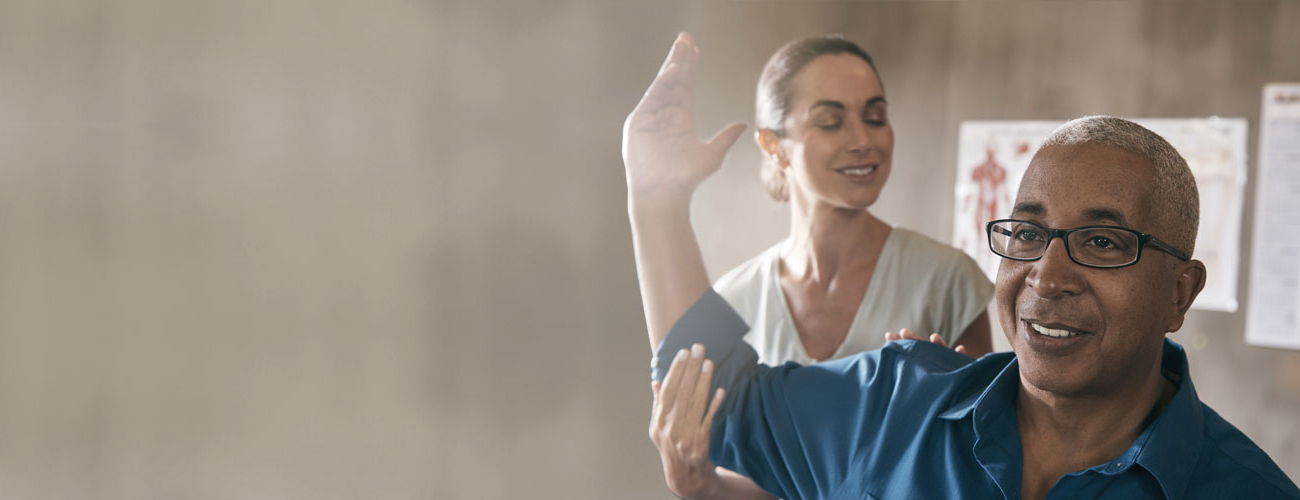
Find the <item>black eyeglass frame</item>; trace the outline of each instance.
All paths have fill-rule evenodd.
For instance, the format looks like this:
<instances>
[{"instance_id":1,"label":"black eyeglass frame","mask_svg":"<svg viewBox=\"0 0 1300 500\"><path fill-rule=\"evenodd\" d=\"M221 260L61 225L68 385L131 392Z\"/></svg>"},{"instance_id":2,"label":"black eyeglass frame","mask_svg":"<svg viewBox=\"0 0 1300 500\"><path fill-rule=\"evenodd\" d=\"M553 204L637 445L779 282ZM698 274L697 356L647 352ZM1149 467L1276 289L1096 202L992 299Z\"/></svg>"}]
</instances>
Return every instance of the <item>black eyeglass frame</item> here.
<instances>
[{"instance_id":1,"label":"black eyeglass frame","mask_svg":"<svg viewBox=\"0 0 1300 500\"><path fill-rule=\"evenodd\" d=\"M1165 252L1183 261L1189 261L1191 257L1151 234L1143 233L1126 227L1099 225L1078 227L1070 229L1059 229L1049 228L1033 222L1017 219L999 219L991 221L986 224L986 235L990 251L1003 258L1018 261L1036 261L1042 258L1045 254L1052 240L1059 237L1065 243L1067 254L1074 263L1091 268L1110 269L1126 267L1136 264L1141 258L1143 248L1149 243L1156 248ZM1133 261L1123 264L1107 266L1083 263L1076 259L1071 250L1067 236L1072 233L1089 229L1101 229L1125 231L1137 235L1138 239L1138 249ZM1032 258L1021 258L1004 255L993 248L992 232L995 225L1001 223L1018 223L1027 224L1043 230L1048 236L1044 243L1043 254ZM1004 234L1009 237L1014 235Z\"/></svg>"}]
</instances>

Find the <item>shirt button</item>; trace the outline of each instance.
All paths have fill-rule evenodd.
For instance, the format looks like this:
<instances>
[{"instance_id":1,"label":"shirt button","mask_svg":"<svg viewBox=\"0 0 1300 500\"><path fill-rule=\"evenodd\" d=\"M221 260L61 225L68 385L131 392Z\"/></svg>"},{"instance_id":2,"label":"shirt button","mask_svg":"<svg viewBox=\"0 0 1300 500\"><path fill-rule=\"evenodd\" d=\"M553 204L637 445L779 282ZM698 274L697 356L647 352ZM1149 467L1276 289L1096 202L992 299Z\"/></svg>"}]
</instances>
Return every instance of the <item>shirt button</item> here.
<instances>
[{"instance_id":1,"label":"shirt button","mask_svg":"<svg viewBox=\"0 0 1300 500\"><path fill-rule=\"evenodd\" d=\"M659 359L656 355L655 357L652 357L650 364L651 369L652 368L657 368L659 365Z\"/></svg>"}]
</instances>

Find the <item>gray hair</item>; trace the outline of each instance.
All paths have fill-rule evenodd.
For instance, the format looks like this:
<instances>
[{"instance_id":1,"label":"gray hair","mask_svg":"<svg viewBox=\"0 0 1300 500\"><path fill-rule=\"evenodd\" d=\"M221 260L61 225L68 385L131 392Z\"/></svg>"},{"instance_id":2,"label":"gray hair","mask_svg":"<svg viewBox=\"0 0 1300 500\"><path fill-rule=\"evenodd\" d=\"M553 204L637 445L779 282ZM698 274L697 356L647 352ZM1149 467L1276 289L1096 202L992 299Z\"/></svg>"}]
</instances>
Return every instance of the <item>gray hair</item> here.
<instances>
[{"instance_id":1,"label":"gray hair","mask_svg":"<svg viewBox=\"0 0 1300 500\"><path fill-rule=\"evenodd\" d=\"M1162 137L1154 132L1131 121L1109 116L1088 116L1069 121L1052 132L1041 147L1092 144L1107 146L1138 154L1153 163L1155 184L1151 198L1152 205L1158 209L1157 218L1163 226L1171 230L1172 234L1158 236L1191 256L1195 245L1199 222L1199 195L1194 176L1183 157Z\"/></svg>"}]
</instances>

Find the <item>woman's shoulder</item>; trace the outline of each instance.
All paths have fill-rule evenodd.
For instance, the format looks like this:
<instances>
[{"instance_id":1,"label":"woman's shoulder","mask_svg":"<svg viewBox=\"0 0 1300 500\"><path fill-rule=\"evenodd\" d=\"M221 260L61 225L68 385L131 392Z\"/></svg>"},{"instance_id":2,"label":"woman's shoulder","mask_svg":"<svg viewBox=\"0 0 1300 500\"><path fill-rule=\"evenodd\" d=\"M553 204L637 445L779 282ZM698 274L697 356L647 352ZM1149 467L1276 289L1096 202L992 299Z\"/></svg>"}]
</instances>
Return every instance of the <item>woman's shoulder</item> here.
<instances>
[{"instance_id":1,"label":"woman's shoulder","mask_svg":"<svg viewBox=\"0 0 1300 500\"><path fill-rule=\"evenodd\" d=\"M761 292L764 283L772 278L772 272L775 266L774 259L779 258L779 242L749 259L725 273L713 283L713 289L730 302L734 304L744 301L744 298Z\"/></svg>"},{"instance_id":2,"label":"woman's shoulder","mask_svg":"<svg viewBox=\"0 0 1300 500\"><path fill-rule=\"evenodd\" d=\"M928 236L910 229L899 227L893 227L890 237L897 240L897 250L896 254L906 262L928 266L943 265L956 265L964 259L970 259L964 252L948 244L940 242Z\"/></svg>"}]
</instances>

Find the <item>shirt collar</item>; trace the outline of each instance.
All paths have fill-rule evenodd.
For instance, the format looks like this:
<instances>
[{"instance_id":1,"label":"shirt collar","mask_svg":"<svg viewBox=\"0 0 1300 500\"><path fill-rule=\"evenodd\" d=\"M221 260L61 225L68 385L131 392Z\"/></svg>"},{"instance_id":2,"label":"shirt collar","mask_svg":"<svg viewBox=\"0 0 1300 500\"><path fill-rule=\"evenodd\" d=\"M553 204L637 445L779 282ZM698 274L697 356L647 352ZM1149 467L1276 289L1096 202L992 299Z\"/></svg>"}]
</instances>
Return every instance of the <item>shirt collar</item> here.
<instances>
[{"instance_id":1,"label":"shirt collar","mask_svg":"<svg viewBox=\"0 0 1300 500\"><path fill-rule=\"evenodd\" d=\"M939 415L939 419L958 420L965 418L986 400L991 404L1014 406L1014 399L1019 383L1018 363L1013 353L991 353L984 359L976 362L987 361L1006 364L987 386L981 388L978 384L973 384L953 399L954 403ZM1005 360L997 360L998 357L1005 357Z\"/></svg>"},{"instance_id":2,"label":"shirt collar","mask_svg":"<svg viewBox=\"0 0 1300 500\"><path fill-rule=\"evenodd\" d=\"M1203 439L1204 419L1202 405L1191 381L1186 355L1183 347L1166 338L1164 343L1162 357L1162 371L1178 386L1175 394L1157 418L1143 432L1144 436L1136 440L1129 452L1136 450L1136 462L1153 475L1160 484L1167 498L1182 498L1197 462Z\"/></svg>"},{"instance_id":3,"label":"shirt collar","mask_svg":"<svg viewBox=\"0 0 1300 500\"><path fill-rule=\"evenodd\" d=\"M1202 406L1191 381L1185 351L1181 346L1166 338L1162 350L1162 370L1177 386L1176 393L1160 414L1114 463L1123 466L1107 470L1105 463L1097 470L1120 474L1136 463L1149 472L1160 484L1167 498L1182 498L1196 464L1203 439L1203 415ZM1014 396L1018 390L1019 374L1016 359L1012 356L1003 369L983 390L977 385L954 399L954 403L938 416L943 420L960 420L971 414L975 409L986 405L1014 407Z\"/></svg>"}]
</instances>

